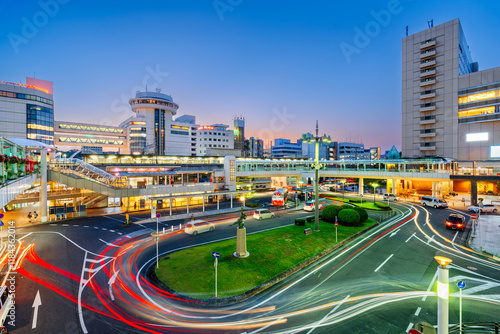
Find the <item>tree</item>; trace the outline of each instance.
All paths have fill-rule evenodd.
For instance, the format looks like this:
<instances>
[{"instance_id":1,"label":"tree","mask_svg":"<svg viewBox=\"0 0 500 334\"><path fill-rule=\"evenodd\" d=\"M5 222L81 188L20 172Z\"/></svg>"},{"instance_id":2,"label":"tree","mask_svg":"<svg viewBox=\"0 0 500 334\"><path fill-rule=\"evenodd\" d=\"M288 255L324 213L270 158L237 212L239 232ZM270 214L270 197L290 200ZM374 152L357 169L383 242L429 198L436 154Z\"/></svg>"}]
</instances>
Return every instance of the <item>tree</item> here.
<instances>
[{"instance_id":1,"label":"tree","mask_svg":"<svg viewBox=\"0 0 500 334\"><path fill-rule=\"evenodd\" d=\"M364 222L368 220L368 215L367 211L363 208L359 207L353 207L352 209L356 211L359 214L360 218L360 222Z\"/></svg>"},{"instance_id":2,"label":"tree","mask_svg":"<svg viewBox=\"0 0 500 334\"><path fill-rule=\"evenodd\" d=\"M360 223L360 215L353 209L344 209L339 212L338 216L338 220L341 225L348 226L358 226Z\"/></svg>"}]
</instances>

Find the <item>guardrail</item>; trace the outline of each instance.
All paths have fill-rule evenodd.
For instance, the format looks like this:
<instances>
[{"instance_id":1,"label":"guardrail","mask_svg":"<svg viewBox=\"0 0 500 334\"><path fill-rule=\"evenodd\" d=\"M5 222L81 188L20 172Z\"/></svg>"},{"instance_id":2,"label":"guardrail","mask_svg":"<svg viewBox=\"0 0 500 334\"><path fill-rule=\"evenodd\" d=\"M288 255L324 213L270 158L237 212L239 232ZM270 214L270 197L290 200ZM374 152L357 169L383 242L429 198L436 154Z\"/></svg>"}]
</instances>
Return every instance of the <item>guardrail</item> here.
<instances>
[{"instance_id":1,"label":"guardrail","mask_svg":"<svg viewBox=\"0 0 500 334\"><path fill-rule=\"evenodd\" d=\"M449 334L458 333L462 334L473 333L492 333L499 334L500 330L499 322L468 322L462 324L462 330L459 325L454 325L449 328Z\"/></svg>"}]
</instances>

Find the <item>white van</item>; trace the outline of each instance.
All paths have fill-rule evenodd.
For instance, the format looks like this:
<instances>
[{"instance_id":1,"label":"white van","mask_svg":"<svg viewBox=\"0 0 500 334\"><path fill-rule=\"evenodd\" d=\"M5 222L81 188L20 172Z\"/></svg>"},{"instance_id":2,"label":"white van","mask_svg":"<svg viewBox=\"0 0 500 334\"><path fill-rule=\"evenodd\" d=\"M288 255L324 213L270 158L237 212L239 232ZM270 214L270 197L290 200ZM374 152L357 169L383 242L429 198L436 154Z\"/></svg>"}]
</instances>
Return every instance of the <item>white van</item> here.
<instances>
[{"instance_id":1,"label":"white van","mask_svg":"<svg viewBox=\"0 0 500 334\"><path fill-rule=\"evenodd\" d=\"M397 196L395 194L389 193L387 193L383 195L384 200L394 201L398 201L399 200Z\"/></svg>"},{"instance_id":2,"label":"white van","mask_svg":"<svg viewBox=\"0 0 500 334\"><path fill-rule=\"evenodd\" d=\"M197 234L209 231L213 231L215 229L215 225L213 223L209 223L205 221L201 220L194 220L196 221L191 221L185 224L185 230L184 228L185 233L193 235L197 235Z\"/></svg>"},{"instance_id":3,"label":"white van","mask_svg":"<svg viewBox=\"0 0 500 334\"><path fill-rule=\"evenodd\" d=\"M421 196L420 202L421 200L421 205L426 206L428 206L436 208L447 208L448 206L447 202L444 200L438 198L427 196Z\"/></svg>"},{"instance_id":4,"label":"white van","mask_svg":"<svg viewBox=\"0 0 500 334\"><path fill-rule=\"evenodd\" d=\"M274 213L267 209L258 209L254 211L253 218L260 220L268 218L273 218L275 217Z\"/></svg>"}]
</instances>

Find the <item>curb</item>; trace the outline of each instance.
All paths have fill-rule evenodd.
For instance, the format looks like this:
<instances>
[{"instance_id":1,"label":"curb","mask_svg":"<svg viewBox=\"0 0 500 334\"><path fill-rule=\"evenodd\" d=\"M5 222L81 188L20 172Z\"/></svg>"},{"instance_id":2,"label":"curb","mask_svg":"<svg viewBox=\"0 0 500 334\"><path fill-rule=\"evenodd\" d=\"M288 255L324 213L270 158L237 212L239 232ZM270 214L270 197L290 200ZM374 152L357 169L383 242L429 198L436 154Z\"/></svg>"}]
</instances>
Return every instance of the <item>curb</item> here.
<instances>
[{"instance_id":1,"label":"curb","mask_svg":"<svg viewBox=\"0 0 500 334\"><path fill-rule=\"evenodd\" d=\"M199 299L193 298L179 294L160 281L154 271L154 263L148 267L147 274L155 285L164 290L178 297L180 301L185 302L194 307L218 307L231 305L240 302L244 301L272 287L286 278L329 254L343 246L347 243L379 225L377 221L375 224L351 236L337 244L319 253L262 284L242 294L234 296L218 299Z\"/></svg>"}]
</instances>

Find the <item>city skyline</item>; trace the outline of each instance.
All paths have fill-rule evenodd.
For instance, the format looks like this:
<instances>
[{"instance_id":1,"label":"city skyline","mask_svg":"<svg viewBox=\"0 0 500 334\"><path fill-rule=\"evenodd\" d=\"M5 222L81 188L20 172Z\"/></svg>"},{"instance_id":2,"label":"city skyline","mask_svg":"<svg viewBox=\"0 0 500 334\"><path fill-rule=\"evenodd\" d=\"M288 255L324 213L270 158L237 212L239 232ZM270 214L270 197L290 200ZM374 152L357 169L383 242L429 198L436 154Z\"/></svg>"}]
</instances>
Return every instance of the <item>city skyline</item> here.
<instances>
[{"instance_id":1,"label":"city skyline","mask_svg":"<svg viewBox=\"0 0 500 334\"><path fill-rule=\"evenodd\" d=\"M433 20L435 26L457 17L461 19L473 59L478 62L480 70L498 66L494 59L499 47L489 41L487 31L500 31L500 25L494 18L495 11L489 2L473 3L446 1L429 7L412 1L383 1L354 5L319 4L315 6L268 4L261 2L224 1L185 3L173 1L167 3L151 2L142 8L115 2L100 5L98 10L83 7L79 2L44 1L30 5L9 4L4 12L9 14L2 29L3 42L0 50L9 68L3 67L1 80L18 82L28 76L54 81L55 120L117 125L132 114L128 101L139 90L160 88L179 104L178 115L195 115L198 124L222 123L231 125L233 116L242 115L246 118L246 135L263 139L266 146L273 139L282 137L295 141L303 133L314 131L314 119L320 119L320 132L331 135L333 140L363 142L366 147L378 146L387 151L394 144L401 150L401 42L408 24L410 35L427 28L427 21ZM359 28L372 32L367 40L360 37Z\"/></svg>"}]
</instances>

